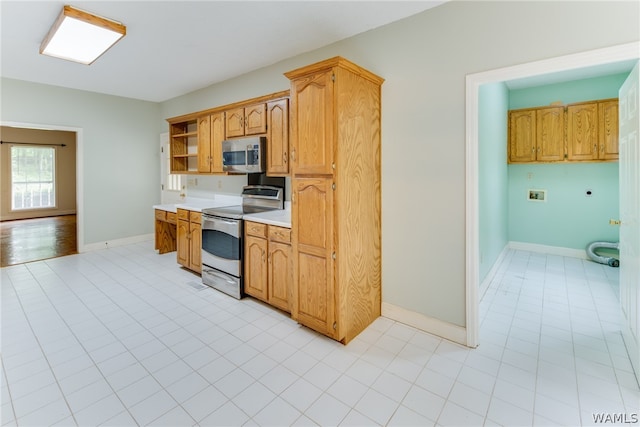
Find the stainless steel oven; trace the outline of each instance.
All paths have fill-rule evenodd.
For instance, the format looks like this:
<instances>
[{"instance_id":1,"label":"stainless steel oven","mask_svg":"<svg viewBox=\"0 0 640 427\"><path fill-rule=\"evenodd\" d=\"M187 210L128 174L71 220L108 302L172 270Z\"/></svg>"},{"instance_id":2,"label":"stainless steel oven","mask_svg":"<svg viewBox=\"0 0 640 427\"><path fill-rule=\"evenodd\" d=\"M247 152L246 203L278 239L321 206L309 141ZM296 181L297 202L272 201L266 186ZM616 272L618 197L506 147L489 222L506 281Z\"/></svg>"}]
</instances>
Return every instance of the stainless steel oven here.
<instances>
[{"instance_id":1,"label":"stainless steel oven","mask_svg":"<svg viewBox=\"0 0 640 427\"><path fill-rule=\"evenodd\" d=\"M243 272L243 238L244 228L242 219L244 214L284 208L284 188L260 185L244 186L242 197L243 205L204 209L202 213L202 279L204 284L210 286L238 299L244 297L242 280Z\"/></svg>"},{"instance_id":2,"label":"stainless steel oven","mask_svg":"<svg viewBox=\"0 0 640 427\"><path fill-rule=\"evenodd\" d=\"M242 297L241 288L243 236L243 224L242 219L231 219L203 213L202 218L202 275L203 283L218 289L238 299Z\"/></svg>"}]
</instances>

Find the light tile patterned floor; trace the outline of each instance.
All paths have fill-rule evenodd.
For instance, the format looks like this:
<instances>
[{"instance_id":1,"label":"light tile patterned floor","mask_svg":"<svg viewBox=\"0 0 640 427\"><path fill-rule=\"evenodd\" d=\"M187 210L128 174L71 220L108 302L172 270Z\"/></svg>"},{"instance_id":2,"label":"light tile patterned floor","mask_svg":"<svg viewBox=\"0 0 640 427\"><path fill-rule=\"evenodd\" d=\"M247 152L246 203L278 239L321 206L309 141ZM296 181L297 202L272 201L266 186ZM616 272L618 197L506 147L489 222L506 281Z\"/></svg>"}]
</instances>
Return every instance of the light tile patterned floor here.
<instances>
[{"instance_id":1,"label":"light tile patterned floor","mask_svg":"<svg viewBox=\"0 0 640 427\"><path fill-rule=\"evenodd\" d=\"M481 303L481 345L473 351L382 317L346 347L299 326L281 313L248 298L238 301L200 284L198 277L177 267L174 254L157 255L147 242L2 269L2 425L157 426L266 425L424 426L429 425L570 425L593 424L593 412L622 413L630 417L640 411L640 393L617 326L617 270L587 261L515 251L509 252Z\"/></svg>"}]
</instances>

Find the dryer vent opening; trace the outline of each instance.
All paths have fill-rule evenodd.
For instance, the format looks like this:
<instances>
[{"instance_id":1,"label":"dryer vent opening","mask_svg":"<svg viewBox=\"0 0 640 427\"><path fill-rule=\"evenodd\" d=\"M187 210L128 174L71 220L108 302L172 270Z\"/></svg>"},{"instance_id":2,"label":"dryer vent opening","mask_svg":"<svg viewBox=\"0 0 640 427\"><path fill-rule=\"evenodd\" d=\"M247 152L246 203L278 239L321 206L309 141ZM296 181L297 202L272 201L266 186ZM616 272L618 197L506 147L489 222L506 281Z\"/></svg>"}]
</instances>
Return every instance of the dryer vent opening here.
<instances>
[{"instance_id":1,"label":"dryer vent opening","mask_svg":"<svg viewBox=\"0 0 640 427\"><path fill-rule=\"evenodd\" d=\"M586 252L590 259L596 262L614 267L619 267L620 263L618 259L613 257L599 255L595 252L599 249L605 248L619 250L619 242L591 242L586 248Z\"/></svg>"}]
</instances>

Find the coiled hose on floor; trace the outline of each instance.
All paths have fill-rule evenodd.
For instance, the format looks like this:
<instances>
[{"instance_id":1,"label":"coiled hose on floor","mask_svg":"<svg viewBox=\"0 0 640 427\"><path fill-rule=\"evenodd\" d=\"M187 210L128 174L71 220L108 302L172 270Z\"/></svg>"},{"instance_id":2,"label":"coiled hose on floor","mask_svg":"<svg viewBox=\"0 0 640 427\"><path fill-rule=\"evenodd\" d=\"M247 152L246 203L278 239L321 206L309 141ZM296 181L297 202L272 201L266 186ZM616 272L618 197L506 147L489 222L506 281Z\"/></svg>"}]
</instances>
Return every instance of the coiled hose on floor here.
<instances>
[{"instance_id":1,"label":"coiled hose on floor","mask_svg":"<svg viewBox=\"0 0 640 427\"><path fill-rule=\"evenodd\" d=\"M616 249L617 251L619 248L619 242L591 242L586 248L586 252L590 259L596 262L614 267L619 267L620 261L613 257L608 257L597 255L594 251L600 248Z\"/></svg>"}]
</instances>

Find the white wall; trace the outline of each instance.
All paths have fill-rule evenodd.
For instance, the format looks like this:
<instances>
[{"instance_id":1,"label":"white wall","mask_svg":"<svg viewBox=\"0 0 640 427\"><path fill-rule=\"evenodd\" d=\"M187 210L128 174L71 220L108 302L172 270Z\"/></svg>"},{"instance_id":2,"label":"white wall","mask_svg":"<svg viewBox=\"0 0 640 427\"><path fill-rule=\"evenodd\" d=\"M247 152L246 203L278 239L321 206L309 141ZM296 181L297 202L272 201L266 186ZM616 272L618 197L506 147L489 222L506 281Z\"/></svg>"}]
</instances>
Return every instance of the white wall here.
<instances>
[{"instance_id":1,"label":"white wall","mask_svg":"<svg viewBox=\"0 0 640 427\"><path fill-rule=\"evenodd\" d=\"M469 74L639 40L638 2L475 2L453 1L423 13L231 80L164 103L161 115L165 118L286 89L289 85L282 72L336 55L344 56L386 79L382 93L382 205L383 231L383 301L431 317L460 326L465 326L465 157L464 146L465 76Z\"/></svg>"},{"instance_id":2,"label":"white wall","mask_svg":"<svg viewBox=\"0 0 640 427\"><path fill-rule=\"evenodd\" d=\"M152 205L159 202L159 155L158 136L164 128L158 126L159 104L153 103L9 79L2 79L1 108L3 122L15 122L42 125L66 126L82 129L82 158L77 160L83 164L83 181L78 188L83 188L83 206L77 208L84 216L84 240L79 246L152 233L154 224Z\"/></svg>"}]
</instances>

